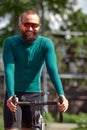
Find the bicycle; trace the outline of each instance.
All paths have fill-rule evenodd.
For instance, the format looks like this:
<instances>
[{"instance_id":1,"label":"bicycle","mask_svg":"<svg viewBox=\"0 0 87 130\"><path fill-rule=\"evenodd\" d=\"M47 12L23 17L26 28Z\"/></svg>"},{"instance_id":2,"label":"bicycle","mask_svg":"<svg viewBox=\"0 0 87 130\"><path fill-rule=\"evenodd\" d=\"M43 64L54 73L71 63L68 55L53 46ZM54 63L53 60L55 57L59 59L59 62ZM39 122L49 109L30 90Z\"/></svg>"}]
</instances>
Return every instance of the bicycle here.
<instances>
[{"instance_id":1,"label":"bicycle","mask_svg":"<svg viewBox=\"0 0 87 130\"><path fill-rule=\"evenodd\" d=\"M32 119L32 126L33 130L43 130L48 129L46 127L47 125L43 116L42 113L41 109L36 110L35 108ZM30 101L23 102L25 101L21 102L23 101L20 102L19 100L18 105L22 106L26 105L31 106L33 107L38 106L39 109L41 107L39 106L50 105L57 105L57 102L55 101L47 101L37 100L39 101L34 101L28 102ZM62 122L63 122L63 116L61 111L59 114L59 121ZM15 114L13 111L13 120L15 123L16 119ZM59 100L61 104L62 102L62 98L60 95ZM15 101L15 96L13 96L13 104Z\"/></svg>"}]
</instances>

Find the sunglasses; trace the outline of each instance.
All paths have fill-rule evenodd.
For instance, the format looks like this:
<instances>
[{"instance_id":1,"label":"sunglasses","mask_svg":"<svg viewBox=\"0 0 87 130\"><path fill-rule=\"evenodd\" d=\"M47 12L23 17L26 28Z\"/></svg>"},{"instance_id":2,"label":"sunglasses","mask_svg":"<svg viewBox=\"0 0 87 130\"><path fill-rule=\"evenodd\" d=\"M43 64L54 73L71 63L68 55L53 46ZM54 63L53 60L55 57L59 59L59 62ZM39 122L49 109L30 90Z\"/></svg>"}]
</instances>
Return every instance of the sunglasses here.
<instances>
[{"instance_id":1,"label":"sunglasses","mask_svg":"<svg viewBox=\"0 0 87 130\"><path fill-rule=\"evenodd\" d=\"M22 26L25 28L30 28L30 27L34 29L40 26L40 24L38 23L22 23Z\"/></svg>"}]
</instances>

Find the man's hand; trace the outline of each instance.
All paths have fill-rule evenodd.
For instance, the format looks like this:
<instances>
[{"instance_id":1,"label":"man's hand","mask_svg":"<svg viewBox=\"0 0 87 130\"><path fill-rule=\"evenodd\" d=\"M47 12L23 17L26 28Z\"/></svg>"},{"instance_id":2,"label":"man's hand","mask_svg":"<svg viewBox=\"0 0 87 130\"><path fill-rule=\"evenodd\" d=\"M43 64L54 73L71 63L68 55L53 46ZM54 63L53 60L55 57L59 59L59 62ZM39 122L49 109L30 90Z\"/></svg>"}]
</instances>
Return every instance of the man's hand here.
<instances>
[{"instance_id":1,"label":"man's hand","mask_svg":"<svg viewBox=\"0 0 87 130\"><path fill-rule=\"evenodd\" d=\"M13 96L11 96L7 101L7 105L9 109L13 112L14 112L18 109L16 107L18 102L18 98L16 96L15 103L12 102L12 100Z\"/></svg>"},{"instance_id":2,"label":"man's hand","mask_svg":"<svg viewBox=\"0 0 87 130\"><path fill-rule=\"evenodd\" d=\"M58 108L60 112L64 112L67 111L69 105L68 101L64 95L61 95L62 99L62 103L60 103L59 99L59 95L57 98L58 106Z\"/></svg>"}]
</instances>

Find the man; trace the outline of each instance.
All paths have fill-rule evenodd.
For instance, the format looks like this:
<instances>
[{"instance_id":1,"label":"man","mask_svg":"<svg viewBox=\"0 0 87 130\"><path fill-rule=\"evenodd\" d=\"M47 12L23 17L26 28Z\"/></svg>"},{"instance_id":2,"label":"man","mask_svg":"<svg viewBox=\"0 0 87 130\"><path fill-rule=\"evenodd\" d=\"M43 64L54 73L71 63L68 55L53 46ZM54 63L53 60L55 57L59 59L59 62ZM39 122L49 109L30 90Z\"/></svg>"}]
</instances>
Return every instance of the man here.
<instances>
[{"instance_id":1,"label":"man","mask_svg":"<svg viewBox=\"0 0 87 130\"><path fill-rule=\"evenodd\" d=\"M68 107L68 102L65 96L64 97L64 93L62 85L58 72L56 61L56 57L53 42L48 38L39 35L40 26L41 26L40 22L40 18L38 14L34 11L32 10L28 10L21 15L19 19L19 24L21 32L21 35L17 35L9 37L4 40L3 49L3 58L5 74L6 82L6 94L4 106L4 122L5 130L19 130L20 126L24 130L29 130L29 127L31 130L31 117L32 117L30 108L26 106L27 107L21 107L17 105L18 101L23 101L30 100L32 98L34 100L40 98L40 91L41 93L40 82L41 70L42 70L44 62L46 63L47 70L49 74L51 80L59 96L60 95L61 95L63 99L63 103L61 104L60 105L58 101L58 106L60 111L66 111ZM13 123L12 116L12 112L16 112L17 114L16 115L17 121ZM17 96L15 105L14 103L13 105L12 99L15 94ZM35 99L31 97L35 96ZM22 121L22 126L21 124Z\"/></svg>"}]
</instances>

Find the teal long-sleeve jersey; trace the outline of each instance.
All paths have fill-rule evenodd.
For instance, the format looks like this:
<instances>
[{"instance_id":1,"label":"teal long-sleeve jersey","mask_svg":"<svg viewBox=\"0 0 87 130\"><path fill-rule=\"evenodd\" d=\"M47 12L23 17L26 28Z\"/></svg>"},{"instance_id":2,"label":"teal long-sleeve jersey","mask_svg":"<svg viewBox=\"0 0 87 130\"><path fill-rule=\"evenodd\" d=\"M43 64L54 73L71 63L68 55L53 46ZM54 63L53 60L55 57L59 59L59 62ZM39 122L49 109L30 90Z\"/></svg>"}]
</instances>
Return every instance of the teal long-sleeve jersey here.
<instances>
[{"instance_id":1,"label":"teal long-sleeve jersey","mask_svg":"<svg viewBox=\"0 0 87 130\"><path fill-rule=\"evenodd\" d=\"M56 59L55 51L53 42L50 39L43 36L38 36L36 40L31 43L24 41L21 35L16 35L7 38L4 40L3 49L3 59L5 75L6 83L6 87L8 94L9 97L14 95L15 93L15 91L22 92L40 92L41 90L41 86L40 79L43 66L44 63L46 63L47 70L49 74L51 80L59 96L60 95L64 95L64 91L58 72L57 64Z\"/></svg>"}]
</instances>

